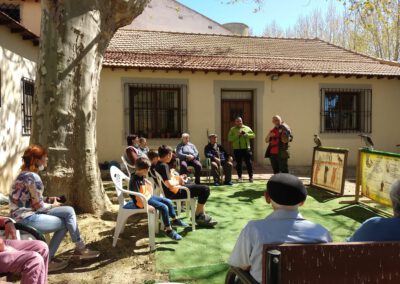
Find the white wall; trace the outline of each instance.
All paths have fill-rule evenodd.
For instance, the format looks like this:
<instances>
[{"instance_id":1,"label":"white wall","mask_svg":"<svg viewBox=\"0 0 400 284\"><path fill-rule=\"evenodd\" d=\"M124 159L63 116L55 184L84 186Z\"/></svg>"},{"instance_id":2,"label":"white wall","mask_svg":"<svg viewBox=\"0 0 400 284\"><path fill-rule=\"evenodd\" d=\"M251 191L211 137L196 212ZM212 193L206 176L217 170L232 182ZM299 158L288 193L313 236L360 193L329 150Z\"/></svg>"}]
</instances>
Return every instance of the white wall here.
<instances>
[{"instance_id":1,"label":"white wall","mask_svg":"<svg viewBox=\"0 0 400 284\"><path fill-rule=\"evenodd\" d=\"M33 79L35 78L36 61L38 49L31 41L23 41L19 34L12 34L6 26L0 26L0 92L1 96L0 119L0 192L7 193L12 182L15 178L21 165L21 158L22 154L29 142L29 136L22 136L21 84L22 77Z\"/></svg>"},{"instance_id":2,"label":"white wall","mask_svg":"<svg viewBox=\"0 0 400 284\"><path fill-rule=\"evenodd\" d=\"M124 126L124 94L124 82L131 80L146 82L150 80L182 80L188 82L188 131L191 135L191 141L198 147L201 153L206 141L206 131L220 133L220 115L215 85L225 86L230 80L232 88L239 86L254 86L260 93L255 100L255 129L257 137L255 142L255 157L258 162L265 163L263 156L266 146L264 142L265 135L272 127L271 119L274 114L280 114L285 121L293 128L294 140L291 146L291 154L290 165L302 166L311 164L313 145L313 133L319 133L320 125L320 86L360 88L368 86L372 88L372 137L376 145L376 149L394 152L398 150L395 145L400 143L400 131L396 124L400 119L400 113L397 108L400 104L400 80L366 79L323 77L280 76L277 81L271 81L269 76L261 75L222 74L198 72L172 72L158 71L154 72L114 69L105 68L102 72L99 96L98 131L98 141L99 161L119 159L125 147ZM320 136L325 146L349 148L350 152L349 157L349 165L355 165L357 149L364 145L356 133L345 134L341 133L332 134L322 133ZM178 143L178 139L148 139L150 146L157 147L162 144L174 146Z\"/></svg>"}]
</instances>

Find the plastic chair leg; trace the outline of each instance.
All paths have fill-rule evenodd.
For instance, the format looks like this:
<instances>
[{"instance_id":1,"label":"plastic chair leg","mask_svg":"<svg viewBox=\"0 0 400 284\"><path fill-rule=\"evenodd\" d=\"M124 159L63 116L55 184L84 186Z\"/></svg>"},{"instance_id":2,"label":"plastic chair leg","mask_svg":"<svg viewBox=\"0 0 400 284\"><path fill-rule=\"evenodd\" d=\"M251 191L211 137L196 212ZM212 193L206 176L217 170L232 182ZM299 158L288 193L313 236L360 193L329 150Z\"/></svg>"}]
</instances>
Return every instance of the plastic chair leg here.
<instances>
[{"instance_id":1,"label":"plastic chair leg","mask_svg":"<svg viewBox=\"0 0 400 284\"><path fill-rule=\"evenodd\" d=\"M192 223L192 231L195 231L196 227L195 229L196 223L195 218L196 204L196 200L194 199L193 198L190 202L191 219Z\"/></svg>"},{"instance_id":2,"label":"plastic chair leg","mask_svg":"<svg viewBox=\"0 0 400 284\"><path fill-rule=\"evenodd\" d=\"M118 214L115 230L113 238L113 242L112 246L115 247L119 236L122 230L124 223L125 223L123 219L124 217L121 216L121 214Z\"/></svg>"},{"instance_id":3,"label":"plastic chair leg","mask_svg":"<svg viewBox=\"0 0 400 284\"><path fill-rule=\"evenodd\" d=\"M149 240L149 246L151 251L155 250L155 216L157 216L157 214L148 214L148 222Z\"/></svg>"}]
</instances>

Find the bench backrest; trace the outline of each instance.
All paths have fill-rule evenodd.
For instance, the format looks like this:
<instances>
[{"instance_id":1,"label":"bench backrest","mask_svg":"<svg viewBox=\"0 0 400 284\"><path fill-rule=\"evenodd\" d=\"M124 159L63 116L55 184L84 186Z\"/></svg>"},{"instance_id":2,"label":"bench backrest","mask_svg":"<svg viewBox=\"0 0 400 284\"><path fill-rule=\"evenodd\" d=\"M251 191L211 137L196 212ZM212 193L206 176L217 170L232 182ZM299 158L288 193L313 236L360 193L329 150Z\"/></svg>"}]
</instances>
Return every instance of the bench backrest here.
<instances>
[{"instance_id":1,"label":"bench backrest","mask_svg":"<svg viewBox=\"0 0 400 284\"><path fill-rule=\"evenodd\" d=\"M267 265L268 252L275 249L281 252L280 256L278 280L274 283L284 284L289 283L318 283L331 284L355 283L359 284L364 283L400 283L400 242L365 242L357 243L301 244L264 245L263 252L263 284L272 284L267 282Z\"/></svg>"}]
</instances>

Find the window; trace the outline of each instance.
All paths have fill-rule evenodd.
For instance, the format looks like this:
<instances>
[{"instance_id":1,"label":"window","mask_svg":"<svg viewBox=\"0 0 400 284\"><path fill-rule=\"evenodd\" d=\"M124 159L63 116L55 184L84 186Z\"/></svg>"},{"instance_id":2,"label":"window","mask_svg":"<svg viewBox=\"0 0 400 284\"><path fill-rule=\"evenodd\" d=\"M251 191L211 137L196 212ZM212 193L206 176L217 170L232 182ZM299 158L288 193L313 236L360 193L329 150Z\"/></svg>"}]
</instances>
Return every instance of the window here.
<instances>
[{"instance_id":1,"label":"window","mask_svg":"<svg viewBox=\"0 0 400 284\"><path fill-rule=\"evenodd\" d=\"M346 132L351 133L356 132L371 133L371 115L372 93L372 89L355 89L323 88L321 90L321 132L344 133Z\"/></svg>"},{"instance_id":2,"label":"window","mask_svg":"<svg viewBox=\"0 0 400 284\"><path fill-rule=\"evenodd\" d=\"M0 11L6 14L13 19L18 22L20 22L20 9L19 5L10 4L6 4L2 3L4 4L0 4Z\"/></svg>"},{"instance_id":3,"label":"window","mask_svg":"<svg viewBox=\"0 0 400 284\"><path fill-rule=\"evenodd\" d=\"M28 136L31 134L32 122L32 107L34 91L34 81L30 79L24 78L22 80L22 135Z\"/></svg>"},{"instance_id":4,"label":"window","mask_svg":"<svg viewBox=\"0 0 400 284\"><path fill-rule=\"evenodd\" d=\"M185 131L186 123L186 86L182 85L164 85L142 84L129 85L129 131L140 136L151 138L178 138Z\"/></svg>"}]
</instances>

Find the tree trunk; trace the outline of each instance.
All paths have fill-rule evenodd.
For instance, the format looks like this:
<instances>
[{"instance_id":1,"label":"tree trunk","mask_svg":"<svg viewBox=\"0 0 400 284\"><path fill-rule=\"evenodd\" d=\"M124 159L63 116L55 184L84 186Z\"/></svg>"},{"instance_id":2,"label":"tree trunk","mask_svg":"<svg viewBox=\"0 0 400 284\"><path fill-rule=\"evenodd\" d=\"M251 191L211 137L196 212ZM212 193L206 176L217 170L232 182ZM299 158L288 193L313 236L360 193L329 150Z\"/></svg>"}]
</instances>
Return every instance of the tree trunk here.
<instances>
[{"instance_id":1,"label":"tree trunk","mask_svg":"<svg viewBox=\"0 0 400 284\"><path fill-rule=\"evenodd\" d=\"M142 12L148 0L42 0L42 15L41 38L35 92L33 127L31 142L41 145L49 149L49 161L47 170L43 176L47 196L65 194L78 211L97 214L101 214L108 209L109 201L103 189L97 158L96 137L97 96L104 53L110 40L118 28L128 24Z\"/></svg>"}]
</instances>

